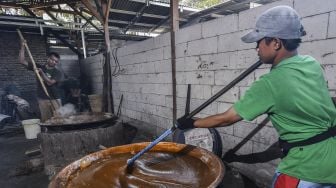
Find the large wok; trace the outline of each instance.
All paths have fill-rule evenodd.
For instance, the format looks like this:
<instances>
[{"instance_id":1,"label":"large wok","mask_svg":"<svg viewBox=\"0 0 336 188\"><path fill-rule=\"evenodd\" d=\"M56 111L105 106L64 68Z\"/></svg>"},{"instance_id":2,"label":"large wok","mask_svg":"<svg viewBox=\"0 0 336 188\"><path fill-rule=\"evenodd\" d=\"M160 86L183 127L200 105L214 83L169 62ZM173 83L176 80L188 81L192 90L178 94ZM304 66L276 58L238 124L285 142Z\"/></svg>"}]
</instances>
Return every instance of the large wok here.
<instances>
[{"instance_id":1,"label":"large wok","mask_svg":"<svg viewBox=\"0 0 336 188\"><path fill-rule=\"evenodd\" d=\"M51 181L48 187L51 188L67 188L69 184L75 176L80 176L82 173L84 171L94 164L103 164L98 161L103 161L110 158L117 158L122 154L130 153L134 153L138 152L144 148L150 143L144 142L142 143L136 143L132 144L113 147L90 154L70 164L58 173ZM200 171L204 171L208 176L201 177L208 184L201 187L214 188L220 184L225 173L225 168L221 160L217 156L210 152L204 149L189 145L173 143L171 142L162 142L152 148L150 152L168 152L173 153L177 156L187 155L200 160L204 164L206 165L206 168L198 169L199 170L196 174ZM175 174L177 179L177 176L181 176L181 174ZM85 176L86 180L91 178ZM98 184L105 182L97 182ZM126 168L126 161L124 161L125 165ZM171 158L166 160L172 160ZM119 176L116 173L115 176ZM97 184L96 187L100 187ZM146 174L149 176L151 174ZM122 174L120 178L122 178Z\"/></svg>"},{"instance_id":2,"label":"large wok","mask_svg":"<svg viewBox=\"0 0 336 188\"><path fill-rule=\"evenodd\" d=\"M117 120L117 116L113 115L115 114L100 112L82 112L84 113L79 113L71 116L65 117L53 117L45 122L39 124L44 132L49 131L63 131L70 130L87 129L101 127L106 127L111 125Z\"/></svg>"}]
</instances>

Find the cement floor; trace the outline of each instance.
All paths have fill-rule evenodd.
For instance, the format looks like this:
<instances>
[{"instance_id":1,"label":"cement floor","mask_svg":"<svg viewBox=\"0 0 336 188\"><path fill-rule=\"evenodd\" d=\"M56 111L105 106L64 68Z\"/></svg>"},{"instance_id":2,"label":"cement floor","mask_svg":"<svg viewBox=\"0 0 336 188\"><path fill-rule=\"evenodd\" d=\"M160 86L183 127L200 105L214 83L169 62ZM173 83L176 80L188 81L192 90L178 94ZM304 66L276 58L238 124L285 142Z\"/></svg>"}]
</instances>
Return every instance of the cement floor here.
<instances>
[{"instance_id":1,"label":"cement floor","mask_svg":"<svg viewBox=\"0 0 336 188\"><path fill-rule=\"evenodd\" d=\"M32 172L25 175L19 175L13 176L18 169L22 168L25 162L35 157L29 157L25 155L25 151L32 149L37 148L39 144L36 139L31 140L27 140L22 132L18 131L13 134L8 134L6 135L0 134L0 187L5 188L46 188L49 182L48 177L44 174L43 170L36 172ZM233 170L227 168L226 174L222 183L219 188L223 187L228 188L257 188L254 184L240 174ZM144 137L137 135L133 142L141 142Z\"/></svg>"},{"instance_id":2,"label":"cement floor","mask_svg":"<svg viewBox=\"0 0 336 188\"><path fill-rule=\"evenodd\" d=\"M0 184L2 188L46 188L49 182L48 177L42 172L44 171L35 172L25 175L15 175L24 165L31 157L25 156L25 151L31 149L35 148L39 145L36 139L32 140L27 140L22 132L21 134L14 135L9 137L1 136L0 137Z\"/></svg>"}]
</instances>

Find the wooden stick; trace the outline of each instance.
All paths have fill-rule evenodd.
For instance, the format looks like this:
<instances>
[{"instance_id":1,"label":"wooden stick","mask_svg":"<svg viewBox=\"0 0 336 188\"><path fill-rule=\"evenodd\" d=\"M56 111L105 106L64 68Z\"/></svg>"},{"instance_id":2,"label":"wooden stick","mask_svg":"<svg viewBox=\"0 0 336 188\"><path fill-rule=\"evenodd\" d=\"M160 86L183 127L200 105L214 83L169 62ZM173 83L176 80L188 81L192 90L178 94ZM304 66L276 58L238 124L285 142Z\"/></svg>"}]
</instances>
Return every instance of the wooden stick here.
<instances>
[{"instance_id":1,"label":"wooden stick","mask_svg":"<svg viewBox=\"0 0 336 188\"><path fill-rule=\"evenodd\" d=\"M41 77L41 76L38 71L36 64L31 53L27 44L25 42L24 44L25 48L27 51L32 63L33 67L33 69L42 87L45 94L46 94L50 101L51 105L53 109L53 111L56 111L56 109L54 105L51 100L51 98L47 90L43 80ZM25 40L20 30L18 28L17 31L21 40L23 41Z\"/></svg>"}]
</instances>

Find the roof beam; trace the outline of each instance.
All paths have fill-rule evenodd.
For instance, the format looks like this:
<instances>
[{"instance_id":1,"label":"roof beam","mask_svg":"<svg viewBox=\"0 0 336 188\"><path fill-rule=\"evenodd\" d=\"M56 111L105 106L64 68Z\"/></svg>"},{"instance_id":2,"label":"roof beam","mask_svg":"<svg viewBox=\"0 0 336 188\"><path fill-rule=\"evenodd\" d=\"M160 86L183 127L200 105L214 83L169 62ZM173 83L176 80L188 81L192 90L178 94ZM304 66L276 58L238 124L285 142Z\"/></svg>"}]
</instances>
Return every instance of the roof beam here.
<instances>
[{"instance_id":1,"label":"roof beam","mask_svg":"<svg viewBox=\"0 0 336 188\"><path fill-rule=\"evenodd\" d=\"M93 20L94 16L91 15L90 18L89 17L87 21L86 19L86 23L82 25L82 28L84 28L89 24L89 20L91 22ZM100 30L99 27L98 29Z\"/></svg>"},{"instance_id":2,"label":"roof beam","mask_svg":"<svg viewBox=\"0 0 336 188\"><path fill-rule=\"evenodd\" d=\"M51 19L58 22L59 21L54 15L49 12L50 11L45 10L45 11ZM58 24L59 26L63 26L63 24L59 23Z\"/></svg>"},{"instance_id":3,"label":"roof beam","mask_svg":"<svg viewBox=\"0 0 336 188\"><path fill-rule=\"evenodd\" d=\"M0 7L4 7L15 8L19 8L22 6L18 4L17 3L9 2L0 2Z\"/></svg>"},{"instance_id":4,"label":"roof beam","mask_svg":"<svg viewBox=\"0 0 336 188\"><path fill-rule=\"evenodd\" d=\"M124 14L133 15L137 15L137 12L124 10L115 9L111 8L110 11L110 12L115 13ZM144 13L142 16L147 17L154 18L163 19L164 19L168 16L166 16L151 14Z\"/></svg>"},{"instance_id":5,"label":"roof beam","mask_svg":"<svg viewBox=\"0 0 336 188\"><path fill-rule=\"evenodd\" d=\"M166 23L166 21L167 23L170 18L170 16L167 16L167 18L162 20L148 31L150 33L151 33L161 26L162 25Z\"/></svg>"},{"instance_id":6,"label":"roof beam","mask_svg":"<svg viewBox=\"0 0 336 188\"><path fill-rule=\"evenodd\" d=\"M126 33L129 28L133 26L136 22L138 22L140 18L141 18L145 11L149 6L149 4L147 3L139 10L140 11L136 13L136 15L127 26L123 29L123 33ZM148 2L149 2L149 0L145 1Z\"/></svg>"},{"instance_id":7,"label":"roof beam","mask_svg":"<svg viewBox=\"0 0 336 188\"><path fill-rule=\"evenodd\" d=\"M81 57L84 55L80 53L76 48L66 41L67 40L62 37L56 32L50 29L51 30L47 30L53 35L54 35L54 37L61 41L63 44L69 48L79 56Z\"/></svg>"},{"instance_id":8,"label":"roof beam","mask_svg":"<svg viewBox=\"0 0 336 188\"><path fill-rule=\"evenodd\" d=\"M97 20L99 20L103 25L104 21L103 19L97 11L95 7L90 3L92 1L86 0L81 0L81 1L84 5L91 13L91 14L95 16Z\"/></svg>"},{"instance_id":9,"label":"roof beam","mask_svg":"<svg viewBox=\"0 0 336 188\"><path fill-rule=\"evenodd\" d=\"M170 7L170 3L166 3L153 1L150 0L149 3L149 4L159 6L166 7ZM178 5L178 9L183 10L187 10L193 12L197 12L201 10L197 9L186 7L182 5ZM131 1L141 3L146 3L146 0L128 0Z\"/></svg>"},{"instance_id":10,"label":"roof beam","mask_svg":"<svg viewBox=\"0 0 336 188\"><path fill-rule=\"evenodd\" d=\"M123 24L127 24L128 26L129 22L127 21L114 20L110 20L107 22L112 23ZM139 23L134 23L134 25L148 27L154 27L157 25L153 24ZM162 26L165 28L169 28L169 26Z\"/></svg>"},{"instance_id":11,"label":"roof beam","mask_svg":"<svg viewBox=\"0 0 336 188\"><path fill-rule=\"evenodd\" d=\"M43 3L31 3L34 1L26 2L20 2L22 3L16 2L0 2L0 6L9 7L14 7L19 8L23 6L28 6L30 8L41 8L50 7L56 5L70 3L78 2L80 0L57 0L59 1L54 1Z\"/></svg>"},{"instance_id":12,"label":"roof beam","mask_svg":"<svg viewBox=\"0 0 336 188\"><path fill-rule=\"evenodd\" d=\"M90 24L92 26L99 32L102 34L104 33L95 25L91 22L92 21L87 18L76 9L72 4L68 4L68 6L69 6L73 9L74 13L75 13L81 17L85 20L86 20L86 22Z\"/></svg>"},{"instance_id":13,"label":"roof beam","mask_svg":"<svg viewBox=\"0 0 336 188\"><path fill-rule=\"evenodd\" d=\"M102 8L103 7L99 4L98 0L94 0L96 7L96 9L100 15L103 21L105 21L104 18L105 18L104 15ZM104 3L102 1L104 0L101 0L102 4ZM104 24L104 23L105 22L101 23Z\"/></svg>"},{"instance_id":14,"label":"roof beam","mask_svg":"<svg viewBox=\"0 0 336 188\"><path fill-rule=\"evenodd\" d=\"M66 10L51 8L45 8L42 10L45 10L51 12L62 13L71 14L75 14L74 11Z\"/></svg>"},{"instance_id":15,"label":"roof beam","mask_svg":"<svg viewBox=\"0 0 336 188\"><path fill-rule=\"evenodd\" d=\"M137 15L137 12L124 10L115 9L111 8L110 11L110 12L114 13L123 14L133 15ZM160 19L169 19L168 16L161 15L151 14L144 13L142 16L143 17L155 18ZM183 18L179 18L179 21L185 22L189 20Z\"/></svg>"},{"instance_id":16,"label":"roof beam","mask_svg":"<svg viewBox=\"0 0 336 188\"><path fill-rule=\"evenodd\" d=\"M65 45L68 47L79 56L82 56L82 54L75 48L62 37L56 32L51 29L48 29L48 31L52 34ZM28 7L24 6L22 6L23 9L32 16L36 18L38 18Z\"/></svg>"}]
</instances>

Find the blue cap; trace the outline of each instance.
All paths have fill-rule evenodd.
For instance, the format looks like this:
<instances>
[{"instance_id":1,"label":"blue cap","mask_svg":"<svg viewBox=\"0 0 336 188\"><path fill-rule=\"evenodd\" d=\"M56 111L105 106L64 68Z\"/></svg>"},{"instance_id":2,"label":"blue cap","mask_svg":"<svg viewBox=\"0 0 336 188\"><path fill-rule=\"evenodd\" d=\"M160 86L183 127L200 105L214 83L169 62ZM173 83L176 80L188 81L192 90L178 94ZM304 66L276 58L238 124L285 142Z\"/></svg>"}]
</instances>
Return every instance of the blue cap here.
<instances>
[{"instance_id":1,"label":"blue cap","mask_svg":"<svg viewBox=\"0 0 336 188\"><path fill-rule=\"evenodd\" d=\"M292 8L288 6L277 6L269 9L259 16L257 20L255 29L247 34L240 39L246 43L251 43L256 42L260 40L265 37L271 37L283 39L298 39L306 34L300 20L298 13Z\"/></svg>"}]
</instances>

